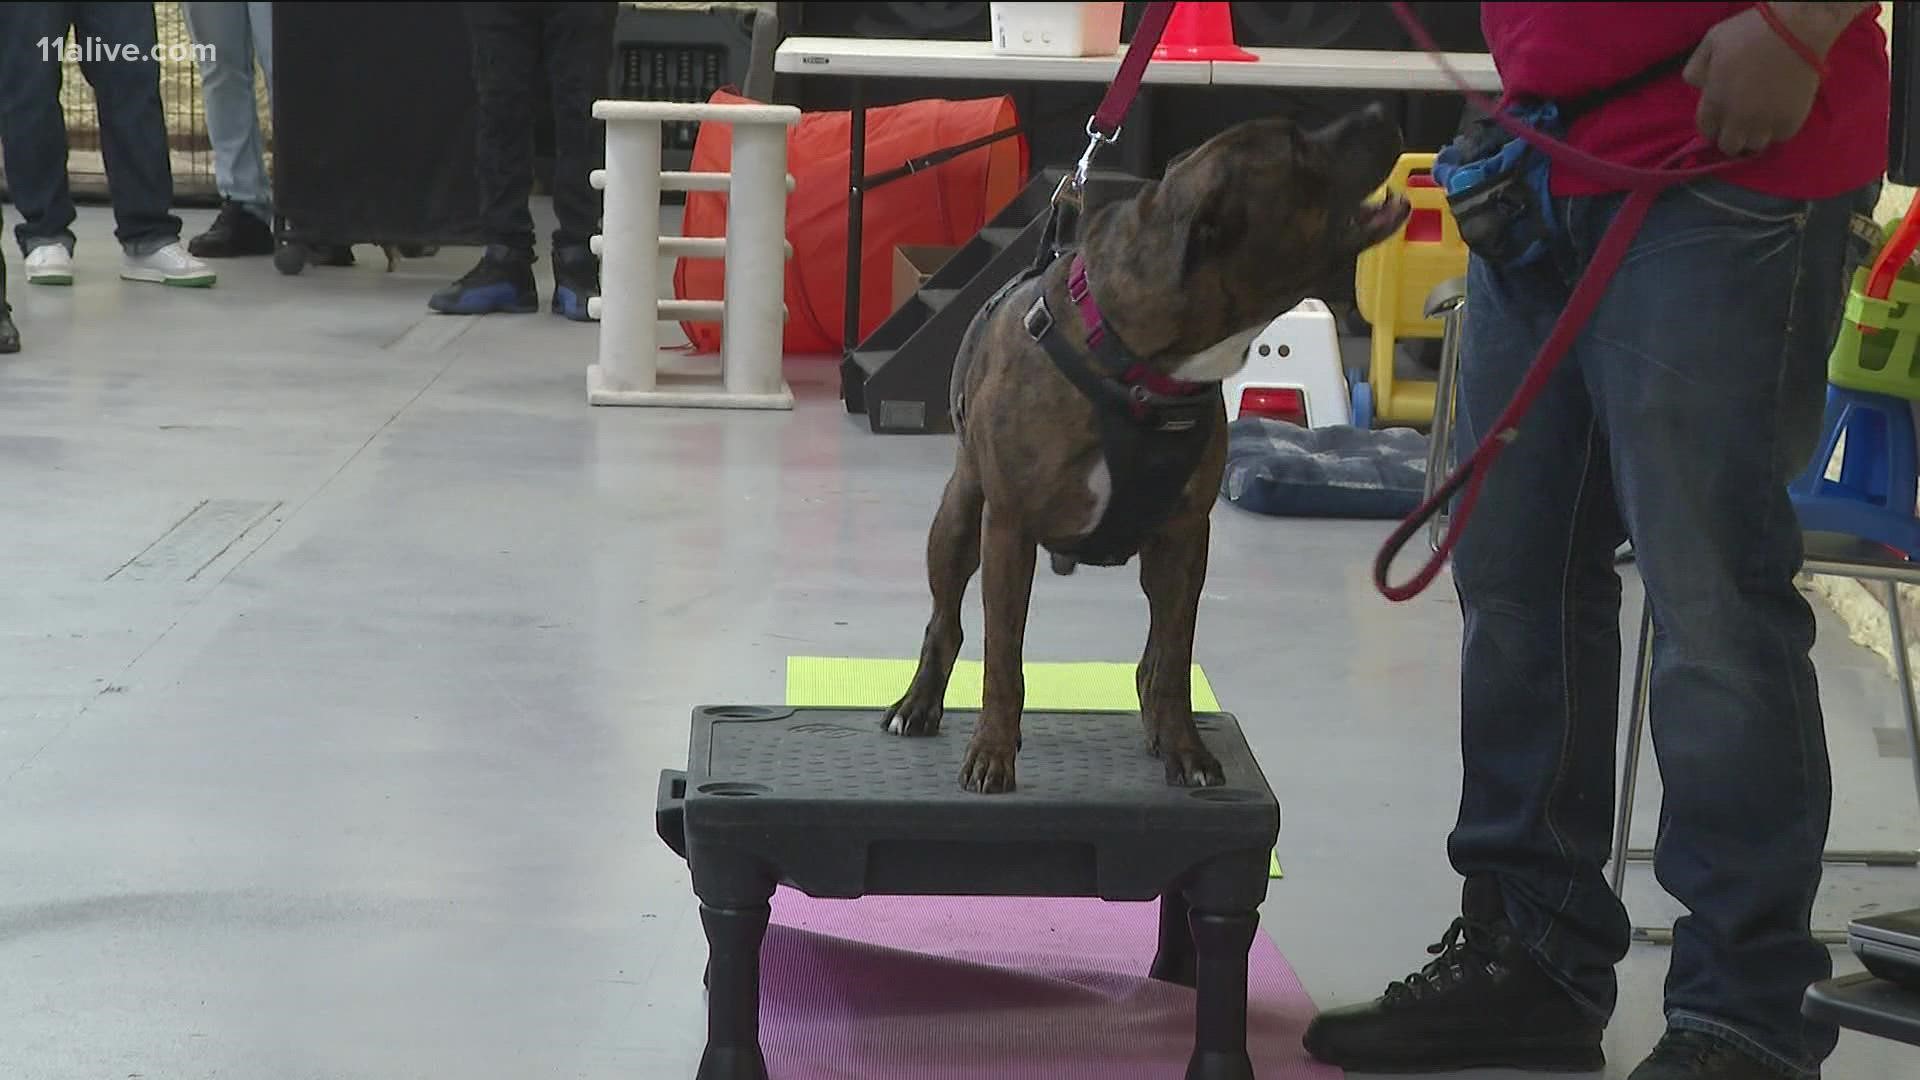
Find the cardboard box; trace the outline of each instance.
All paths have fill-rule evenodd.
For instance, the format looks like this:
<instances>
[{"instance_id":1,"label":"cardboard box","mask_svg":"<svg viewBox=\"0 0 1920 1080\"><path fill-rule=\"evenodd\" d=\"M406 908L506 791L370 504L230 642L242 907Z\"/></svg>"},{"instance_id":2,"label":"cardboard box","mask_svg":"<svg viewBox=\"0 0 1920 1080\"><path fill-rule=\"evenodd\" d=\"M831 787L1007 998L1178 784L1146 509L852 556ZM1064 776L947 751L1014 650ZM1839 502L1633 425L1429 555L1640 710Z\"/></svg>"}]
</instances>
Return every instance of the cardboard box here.
<instances>
[{"instance_id":1,"label":"cardboard box","mask_svg":"<svg viewBox=\"0 0 1920 1080\"><path fill-rule=\"evenodd\" d=\"M896 311L906 303L931 275L949 260L959 248L933 245L902 245L895 248L893 272L892 307Z\"/></svg>"}]
</instances>

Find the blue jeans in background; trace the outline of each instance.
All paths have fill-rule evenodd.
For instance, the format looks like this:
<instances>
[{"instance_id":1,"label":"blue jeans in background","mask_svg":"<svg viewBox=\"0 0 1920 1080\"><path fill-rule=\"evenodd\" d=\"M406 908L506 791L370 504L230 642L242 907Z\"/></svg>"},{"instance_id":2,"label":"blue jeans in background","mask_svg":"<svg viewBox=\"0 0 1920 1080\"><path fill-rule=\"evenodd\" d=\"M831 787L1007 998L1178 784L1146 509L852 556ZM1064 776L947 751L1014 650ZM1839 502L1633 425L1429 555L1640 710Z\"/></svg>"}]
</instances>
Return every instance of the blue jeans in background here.
<instances>
[{"instance_id":1,"label":"blue jeans in background","mask_svg":"<svg viewBox=\"0 0 1920 1080\"><path fill-rule=\"evenodd\" d=\"M1461 875L1496 879L1519 937L1575 996L1602 1016L1615 1008L1614 966L1629 950L1630 920L1603 876L1614 816L1622 593L1613 555L1630 537L1654 614L1650 728L1664 788L1654 872L1690 913L1677 923L1665 998L1669 1025L1720 1034L1795 1074L1810 1075L1833 1049L1838 1032L1800 1017L1804 989L1831 974L1830 956L1809 931L1831 805L1829 763L1813 665L1814 613L1795 585L1803 541L1785 486L1812 455L1822 418L1827 360L1841 318L1849 216L1860 196L1812 202L1774 198L1708 179L1665 193L1653 208L1597 311L1491 473L1453 562L1463 612L1462 701L1463 795L1449 856ZM1574 252L1573 266L1549 260L1514 272L1471 261L1458 409L1460 452L1478 443L1511 398L1623 199L1617 196L1555 200Z\"/></svg>"},{"instance_id":2,"label":"blue jeans in background","mask_svg":"<svg viewBox=\"0 0 1920 1080\"><path fill-rule=\"evenodd\" d=\"M55 43L66 40L70 29L77 44L95 43L79 67L96 96L105 168L119 242L129 254L144 255L179 240L181 221L171 213L173 186L164 114L159 89L159 64L151 59L158 35L152 3L99 2L91 3L0 3L0 140L11 197L23 219L15 233L23 253L52 242L73 250L76 211L69 187L67 133L60 102L62 68ZM137 58L126 59L119 51L130 47ZM111 60L103 46L114 47Z\"/></svg>"},{"instance_id":3,"label":"blue jeans in background","mask_svg":"<svg viewBox=\"0 0 1920 1080\"><path fill-rule=\"evenodd\" d=\"M271 3L186 2L181 5L192 42L206 48L195 54L201 81L206 127L213 151L218 192L267 223L272 224L272 190L264 161L263 140L258 119L254 71L257 60L272 101L272 60Z\"/></svg>"}]
</instances>

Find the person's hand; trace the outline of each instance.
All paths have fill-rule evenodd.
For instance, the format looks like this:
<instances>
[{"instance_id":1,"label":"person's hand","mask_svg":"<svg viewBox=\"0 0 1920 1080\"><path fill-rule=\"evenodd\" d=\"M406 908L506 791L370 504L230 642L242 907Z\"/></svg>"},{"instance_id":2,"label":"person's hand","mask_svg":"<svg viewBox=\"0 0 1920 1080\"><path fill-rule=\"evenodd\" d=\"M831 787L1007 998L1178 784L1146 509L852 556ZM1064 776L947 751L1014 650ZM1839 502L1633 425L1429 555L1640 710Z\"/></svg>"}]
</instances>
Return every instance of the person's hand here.
<instances>
[{"instance_id":1,"label":"person's hand","mask_svg":"<svg viewBox=\"0 0 1920 1080\"><path fill-rule=\"evenodd\" d=\"M1793 136L1806 121L1819 89L1820 73L1752 7L1713 26L1694 52L1682 75L1687 82L1702 91L1696 118L1700 132L1730 157L1753 155Z\"/></svg>"}]
</instances>

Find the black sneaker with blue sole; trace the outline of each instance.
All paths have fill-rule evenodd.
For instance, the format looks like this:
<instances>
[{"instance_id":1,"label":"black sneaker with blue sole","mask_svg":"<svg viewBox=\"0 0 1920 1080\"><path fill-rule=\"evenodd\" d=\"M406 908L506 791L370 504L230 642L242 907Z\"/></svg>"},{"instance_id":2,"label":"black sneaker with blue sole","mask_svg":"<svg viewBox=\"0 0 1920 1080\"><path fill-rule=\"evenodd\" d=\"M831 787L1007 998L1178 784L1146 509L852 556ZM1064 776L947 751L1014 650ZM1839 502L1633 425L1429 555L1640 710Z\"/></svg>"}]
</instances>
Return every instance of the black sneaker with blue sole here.
<instances>
[{"instance_id":1,"label":"black sneaker with blue sole","mask_svg":"<svg viewBox=\"0 0 1920 1080\"><path fill-rule=\"evenodd\" d=\"M587 301L600 295L598 259L585 247L555 250L554 255L555 287L551 303L551 311L574 321L592 321L588 311Z\"/></svg>"},{"instance_id":2,"label":"black sneaker with blue sole","mask_svg":"<svg viewBox=\"0 0 1920 1080\"><path fill-rule=\"evenodd\" d=\"M532 270L532 256L496 245L488 247L477 265L454 283L434 294L428 305L433 311L449 314L474 315L496 313L533 313L539 310L537 291Z\"/></svg>"}]
</instances>

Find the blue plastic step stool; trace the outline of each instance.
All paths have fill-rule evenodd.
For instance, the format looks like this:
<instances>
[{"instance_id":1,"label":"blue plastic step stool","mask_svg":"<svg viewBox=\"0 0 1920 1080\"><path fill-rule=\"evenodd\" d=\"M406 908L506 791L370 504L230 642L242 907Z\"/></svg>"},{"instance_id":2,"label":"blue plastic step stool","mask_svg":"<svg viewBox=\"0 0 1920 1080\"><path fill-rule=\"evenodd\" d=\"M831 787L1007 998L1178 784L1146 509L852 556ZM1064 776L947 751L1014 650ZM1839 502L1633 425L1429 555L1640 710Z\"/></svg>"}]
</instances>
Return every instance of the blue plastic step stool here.
<instances>
[{"instance_id":1,"label":"blue plastic step stool","mask_svg":"<svg viewBox=\"0 0 1920 1080\"><path fill-rule=\"evenodd\" d=\"M1820 442L1811 464L1788 488L1803 531L1852 536L1891 548L1910 560L1920 556L1920 518L1916 518L1916 490L1920 483L1920 450L1917 446L1911 401L1899 397L1829 386ZM1844 435L1845 444L1838 481L1825 478L1827 467Z\"/></svg>"}]
</instances>

